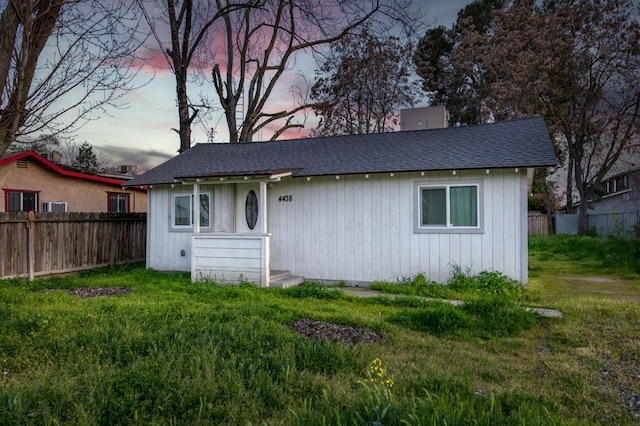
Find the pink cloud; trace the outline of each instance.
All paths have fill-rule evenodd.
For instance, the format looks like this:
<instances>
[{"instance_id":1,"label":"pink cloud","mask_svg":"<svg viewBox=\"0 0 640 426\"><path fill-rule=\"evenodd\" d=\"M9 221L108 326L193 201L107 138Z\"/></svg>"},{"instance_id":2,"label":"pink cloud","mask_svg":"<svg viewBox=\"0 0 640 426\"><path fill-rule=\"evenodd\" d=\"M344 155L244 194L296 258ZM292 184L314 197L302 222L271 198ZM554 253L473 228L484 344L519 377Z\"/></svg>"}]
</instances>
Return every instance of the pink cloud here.
<instances>
[{"instance_id":1,"label":"pink cloud","mask_svg":"<svg viewBox=\"0 0 640 426\"><path fill-rule=\"evenodd\" d=\"M151 75L154 74L166 74L171 73L171 69L164 55L159 50L146 47L142 47L136 52L136 56L129 63L129 68L140 69L143 73Z\"/></svg>"}]
</instances>

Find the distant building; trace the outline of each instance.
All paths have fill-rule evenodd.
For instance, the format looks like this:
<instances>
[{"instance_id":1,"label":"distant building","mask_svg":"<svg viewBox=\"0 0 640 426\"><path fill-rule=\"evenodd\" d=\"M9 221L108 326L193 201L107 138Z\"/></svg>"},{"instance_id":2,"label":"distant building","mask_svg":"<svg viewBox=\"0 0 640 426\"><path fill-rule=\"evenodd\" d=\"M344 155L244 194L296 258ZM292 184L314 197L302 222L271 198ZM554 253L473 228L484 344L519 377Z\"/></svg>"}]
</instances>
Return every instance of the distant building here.
<instances>
[{"instance_id":1,"label":"distant building","mask_svg":"<svg viewBox=\"0 0 640 426\"><path fill-rule=\"evenodd\" d=\"M37 212L102 212L117 213L146 212L147 200L146 187L129 187L123 190L122 186L133 176L117 175L93 175L82 173L71 167L56 164L34 151L24 151L0 156L0 196L0 212L32 211Z\"/></svg>"},{"instance_id":2,"label":"distant building","mask_svg":"<svg viewBox=\"0 0 640 426\"><path fill-rule=\"evenodd\" d=\"M417 108L405 109L400 109L400 122L402 131L420 130L444 128L449 127L449 113L444 105L436 105L438 106L421 107Z\"/></svg>"},{"instance_id":3,"label":"distant building","mask_svg":"<svg viewBox=\"0 0 640 426\"><path fill-rule=\"evenodd\" d=\"M100 173L100 176L109 177L111 178L127 180L127 181L131 180L137 176L137 165L119 165L117 166L108 168Z\"/></svg>"},{"instance_id":4,"label":"distant building","mask_svg":"<svg viewBox=\"0 0 640 426\"><path fill-rule=\"evenodd\" d=\"M611 213L636 212L640 211L640 168L634 168L611 176L603 181L599 194L598 200L591 200L589 212L598 214L603 213Z\"/></svg>"}]
</instances>

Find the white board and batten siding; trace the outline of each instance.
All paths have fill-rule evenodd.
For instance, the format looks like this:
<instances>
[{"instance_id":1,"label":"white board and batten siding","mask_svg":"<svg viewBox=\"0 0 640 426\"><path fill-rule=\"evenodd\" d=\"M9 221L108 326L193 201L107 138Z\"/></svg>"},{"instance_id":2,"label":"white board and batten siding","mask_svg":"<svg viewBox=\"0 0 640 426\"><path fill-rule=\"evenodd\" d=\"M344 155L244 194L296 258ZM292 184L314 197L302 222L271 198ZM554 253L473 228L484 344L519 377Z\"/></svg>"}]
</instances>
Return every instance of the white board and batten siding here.
<instances>
[{"instance_id":1,"label":"white board and batten siding","mask_svg":"<svg viewBox=\"0 0 640 426\"><path fill-rule=\"evenodd\" d=\"M272 235L271 248L271 269L285 270L309 280L343 280L349 282L391 280L423 273L430 279L440 282L448 281L454 265L474 274L483 270L498 271L523 283L527 282L526 169L499 169L491 170L448 172L408 173L344 176L285 179L270 186L268 193L268 232ZM414 221L418 220L414 206L414 197L418 196L415 183L480 182L481 233L414 233Z\"/></svg>"},{"instance_id":2,"label":"white board and batten siding","mask_svg":"<svg viewBox=\"0 0 640 426\"><path fill-rule=\"evenodd\" d=\"M148 214L147 218L148 230L148 237L146 267L166 271L183 271L187 272L191 270L192 250L192 238L194 234L192 229L178 230L172 228L173 218L172 193L192 193L194 187L185 185L155 185L148 192ZM212 201L211 228L202 228L200 232L234 232L235 196L234 187L227 185L202 185L200 192L210 192L213 196Z\"/></svg>"},{"instance_id":3,"label":"white board and batten siding","mask_svg":"<svg viewBox=\"0 0 640 426\"><path fill-rule=\"evenodd\" d=\"M160 270L191 271L193 279L198 279L198 274L221 275L225 280L241 273L243 279L260 282L265 279L264 273L258 277L258 270L285 270L309 280L368 282L378 280L391 280L423 273L430 279L441 282L448 280L454 265L472 273L484 270L501 272L523 283L527 282L527 228L526 169L491 169L488 174L486 170L449 172L407 173L343 176L303 178L283 178L280 182L269 184L267 192L267 234L253 234L244 241L236 232L236 210L243 203L236 203L236 184L202 185L200 191L213 193L212 227L200 229L206 238L195 237L192 231L179 231L172 228L172 192L192 192L191 186L156 185L149 192L147 267ZM462 183L467 181L480 182L481 233L415 233L414 224L418 220L414 205L418 184ZM266 264L256 265L258 241L265 245L261 249L266 256ZM192 264L198 264L201 271L192 271ZM233 244L247 244L239 249Z\"/></svg>"}]
</instances>

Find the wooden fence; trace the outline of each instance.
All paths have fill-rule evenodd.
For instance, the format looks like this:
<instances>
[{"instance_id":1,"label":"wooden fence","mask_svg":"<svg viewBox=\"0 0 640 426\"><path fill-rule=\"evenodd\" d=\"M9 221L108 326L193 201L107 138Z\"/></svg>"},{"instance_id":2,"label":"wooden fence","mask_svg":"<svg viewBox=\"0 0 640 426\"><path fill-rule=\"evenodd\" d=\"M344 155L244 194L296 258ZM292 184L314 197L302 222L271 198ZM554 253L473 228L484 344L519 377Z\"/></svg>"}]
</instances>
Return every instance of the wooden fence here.
<instances>
[{"instance_id":1,"label":"wooden fence","mask_svg":"<svg viewBox=\"0 0 640 426\"><path fill-rule=\"evenodd\" d=\"M6 278L20 276L32 278L38 276L60 274L145 260L146 242L146 213L120 214L94 213L20 213L0 213L0 278Z\"/></svg>"},{"instance_id":2,"label":"wooden fence","mask_svg":"<svg viewBox=\"0 0 640 426\"><path fill-rule=\"evenodd\" d=\"M548 235L551 233L550 230L548 216L544 214L528 214L528 235L537 235L541 234L544 235Z\"/></svg>"}]
</instances>

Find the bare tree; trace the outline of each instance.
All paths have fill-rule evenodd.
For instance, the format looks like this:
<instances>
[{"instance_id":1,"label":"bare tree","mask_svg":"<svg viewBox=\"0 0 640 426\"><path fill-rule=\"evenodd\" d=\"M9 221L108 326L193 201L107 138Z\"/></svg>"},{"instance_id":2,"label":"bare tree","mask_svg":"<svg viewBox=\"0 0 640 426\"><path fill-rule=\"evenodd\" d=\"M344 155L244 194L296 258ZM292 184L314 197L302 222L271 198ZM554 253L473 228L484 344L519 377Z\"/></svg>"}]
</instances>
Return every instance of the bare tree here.
<instances>
[{"instance_id":1,"label":"bare tree","mask_svg":"<svg viewBox=\"0 0 640 426\"><path fill-rule=\"evenodd\" d=\"M135 11L128 2L115 0L0 0L0 83L0 153L4 152L13 141L23 136L41 133L56 134L76 128L111 106L124 106L121 102L122 90L131 88L135 76L134 53L142 41L137 39L136 29L139 23Z\"/></svg>"},{"instance_id":2,"label":"bare tree","mask_svg":"<svg viewBox=\"0 0 640 426\"><path fill-rule=\"evenodd\" d=\"M218 2L203 0L186 0L182 1L168 0L136 0L175 78L179 127L173 130L178 133L180 140L180 146L178 152L181 153L190 148L192 142L191 127L201 110L211 108L210 103L202 99L198 104L192 100L188 93L187 86L190 76L192 66L197 70L205 67L212 54L210 50L214 42L211 37L212 25L225 14L238 10L257 6L259 0L248 0L244 2L235 2L223 5Z\"/></svg>"},{"instance_id":3,"label":"bare tree","mask_svg":"<svg viewBox=\"0 0 640 426\"><path fill-rule=\"evenodd\" d=\"M333 52L316 72L319 78L312 88L311 99L318 102L324 102L327 106L315 106L315 113L323 117L317 129L312 130L312 135L319 136L342 134L356 134L377 133L392 131L399 121L399 108L413 106L417 101L421 93L420 84L412 79L414 67L412 59L413 47L409 40L402 40L396 36L376 36L366 25L358 34L346 36L335 44Z\"/></svg>"},{"instance_id":4,"label":"bare tree","mask_svg":"<svg viewBox=\"0 0 640 426\"><path fill-rule=\"evenodd\" d=\"M477 124L483 122L486 118L485 102L493 81L491 76L486 72L487 50L487 35L492 32L494 24L494 14L504 6L506 0L474 0L459 11L455 22L450 29L440 26L428 29L418 44L414 57L417 73L423 80L423 88L431 95L432 103L446 105L451 117L451 122L455 124Z\"/></svg>"},{"instance_id":5,"label":"bare tree","mask_svg":"<svg viewBox=\"0 0 640 426\"><path fill-rule=\"evenodd\" d=\"M294 98L291 107L274 108L268 104L276 90L282 90L283 77L292 71L299 53L317 52L358 29L365 23L372 23L378 18L384 18L388 23L399 17L406 23L420 22L408 17L409 1L399 0L373 0L364 2L360 0L262 0L258 7L246 8L225 14L216 30L216 34L225 40L224 50L216 56L217 62L213 69L213 80L217 96L224 111L230 142L249 142L263 129L275 127L272 139L276 138L289 129L300 128L305 125L294 120L296 113L315 107L319 104L309 99L307 90L293 85L287 88ZM216 0L219 9L228 8L231 2L227 0Z\"/></svg>"},{"instance_id":6,"label":"bare tree","mask_svg":"<svg viewBox=\"0 0 640 426\"><path fill-rule=\"evenodd\" d=\"M544 3L540 8L531 0L508 2L503 9L495 11L489 31L481 32L470 30L453 47L450 55L459 57L444 74L457 66L479 72L484 77L482 105L488 116L501 120L540 114L544 116L555 139L557 152L567 165L567 208L570 213L574 209L572 195L574 184L580 196L579 232L586 232L589 203L595 196L603 181L621 157L640 146L640 25L637 20L638 9L631 0L610 1L602 0L559 0ZM469 78L465 83L473 88L477 83Z\"/></svg>"},{"instance_id":7,"label":"bare tree","mask_svg":"<svg viewBox=\"0 0 640 426\"><path fill-rule=\"evenodd\" d=\"M498 14L493 43L493 64L489 69L496 79L488 104L498 118L509 118L540 113L545 117L567 164L567 211L573 212L573 189L575 184L580 199L578 230L581 234L587 230L587 215L590 201L595 198L603 182L621 157L640 146L640 26L636 18L638 9L631 1L581 0L559 0L538 11L530 1L517 2L511 9Z\"/></svg>"}]
</instances>

